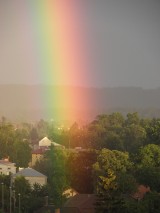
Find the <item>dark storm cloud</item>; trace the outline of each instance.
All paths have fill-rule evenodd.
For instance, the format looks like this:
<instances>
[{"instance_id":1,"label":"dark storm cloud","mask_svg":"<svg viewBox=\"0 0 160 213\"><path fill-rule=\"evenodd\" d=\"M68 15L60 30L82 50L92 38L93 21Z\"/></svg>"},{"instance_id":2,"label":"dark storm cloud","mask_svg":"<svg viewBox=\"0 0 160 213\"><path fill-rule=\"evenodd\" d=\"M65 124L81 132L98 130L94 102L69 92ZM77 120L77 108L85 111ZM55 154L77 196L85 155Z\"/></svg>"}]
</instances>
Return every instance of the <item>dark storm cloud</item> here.
<instances>
[{"instance_id":1,"label":"dark storm cloud","mask_svg":"<svg viewBox=\"0 0 160 213\"><path fill-rule=\"evenodd\" d=\"M134 86L151 87L160 86L160 21L160 17L159 13L160 9L160 2L158 1L147 0L143 1L134 0L122 0L118 1L114 0L106 1L88 1L90 9L90 13L88 16L89 23L87 24L92 32L92 52L94 52L94 58L97 59L95 65L94 63L96 84L104 86Z\"/></svg>"},{"instance_id":2,"label":"dark storm cloud","mask_svg":"<svg viewBox=\"0 0 160 213\"><path fill-rule=\"evenodd\" d=\"M85 0L82 3L80 8L88 39L88 43L86 48L89 48L91 54L90 58L92 66L92 70L89 85L96 86L104 86L108 87L121 86L138 86L146 88L156 87L160 87L160 14L160 0ZM0 70L2 78L1 78L0 83L12 82L23 83L26 81L26 72L34 72L29 66L24 66L25 62L24 55L23 45L17 47L17 36L20 32L16 28L15 19L18 10L21 10L20 5L15 6L15 4L11 1L6 1L0 0L0 22L1 32L0 43L1 47L0 54ZM28 83L30 82L34 83L31 78L28 77ZM31 76L28 73L27 76Z\"/></svg>"}]
</instances>

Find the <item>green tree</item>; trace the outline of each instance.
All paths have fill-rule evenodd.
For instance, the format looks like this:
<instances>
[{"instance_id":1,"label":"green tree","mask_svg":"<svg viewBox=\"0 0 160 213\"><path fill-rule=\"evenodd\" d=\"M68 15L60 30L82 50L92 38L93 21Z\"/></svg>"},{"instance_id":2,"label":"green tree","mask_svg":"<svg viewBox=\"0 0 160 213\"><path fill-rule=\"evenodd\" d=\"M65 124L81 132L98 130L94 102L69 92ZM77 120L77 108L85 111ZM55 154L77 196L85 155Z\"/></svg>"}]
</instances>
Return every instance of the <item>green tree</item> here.
<instances>
[{"instance_id":1,"label":"green tree","mask_svg":"<svg viewBox=\"0 0 160 213\"><path fill-rule=\"evenodd\" d=\"M5 158L9 156L10 156L11 153L13 153L13 147L14 137L15 133L14 135L14 129L13 125L9 124L4 124L0 126L0 158Z\"/></svg>"},{"instance_id":2,"label":"green tree","mask_svg":"<svg viewBox=\"0 0 160 213\"><path fill-rule=\"evenodd\" d=\"M29 203L28 201L31 194L31 187L28 181L22 176L19 176L15 178L14 182L15 196L17 201L16 203L17 209L18 207L18 203L20 199L21 205L21 211L25 213L28 208Z\"/></svg>"},{"instance_id":3,"label":"green tree","mask_svg":"<svg viewBox=\"0 0 160 213\"><path fill-rule=\"evenodd\" d=\"M96 208L96 213L106 213L104 212L113 213L118 213L123 212L124 206L123 208L124 203L123 198L121 195L119 189L118 191L118 186L116 182L116 177L113 172L109 169L108 170L105 176L99 176L98 180L98 184L97 199L96 205L95 210Z\"/></svg>"},{"instance_id":4,"label":"green tree","mask_svg":"<svg viewBox=\"0 0 160 213\"><path fill-rule=\"evenodd\" d=\"M45 196L48 196L48 188L45 184L45 186L38 185L40 184L35 184L31 187L29 183L23 176L18 176L20 177L16 177L16 178L13 185L16 193L16 201L17 199L16 205L18 209L18 202L20 198L21 206L21 212L27 213L31 213L33 212L44 205L45 203Z\"/></svg>"},{"instance_id":5,"label":"green tree","mask_svg":"<svg viewBox=\"0 0 160 213\"><path fill-rule=\"evenodd\" d=\"M34 169L42 173L43 174L45 174L48 178L49 183L50 181L51 180L53 175L53 171L51 170L52 166L52 162L48 157L44 156L45 157L39 160L35 162L37 163L34 165Z\"/></svg>"},{"instance_id":6,"label":"green tree","mask_svg":"<svg viewBox=\"0 0 160 213\"><path fill-rule=\"evenodd\" d=\"M53 201L57 207L61 206L64 200L63 193L65 189L69 186L69 183L67 177L66 165L67 159L67 152L66 154L65 150L59 150L52 147L49 153L49 157L52 163L51 165L51 169L53 172L53 176L51 177L51 181L50 183L51 187L55 190L51 191L53 197Z\"/></svg>"},{"instance_id":7,"label":"green tree","mask_svg":"<svg viewBox=\"0 0 160 213\"><path fill-rule=\"evenodd\" d=\"M38 139L39 139L37 129L34 127L33 127L30 132L30 140L32 144L33 144L37 143Z\"/></svg>"},{"instance_id":8,"label":"green tree","mask_svg":"<svg viewBox=\"0 0 160 213\"><path fill-rule=\"evenodd\" d=\"M123 133L124 143L125 151L132 152L136 152L143 144L146 138L146 133L144 128L139 125L135 124L130 124L129 126L125 126Z\"/></svg>"},{"instance_id":9,"label":"green tree","mask_svg":"<svg viewBox=\"0 0 160 213\"><path fill-rule=\"evenodd\" d=\"M151 143L153 144L160 145L160 133L159 135L160 129L160 119L153 119L148 123L149 124L145 126L146 132L147 133L146 144L151 144Z\"/></svg>"},{"instance_id":10,"label":"green tree","mask_svg":"<svg viewBox=\"0 0 160 213\"><path fill-rule=\"evenodd\" d=\"M57 149L53 147L51 147L51 148L46 154L44 159L38 162L35 166L35 167L38 171L43 172L43 174L47 175L48 179L49 189L48 190L49 195L52 199L52 200L57 207L61 206L65 199L63 195L64 190L68 188L69 184L69 182L67 176L67 171L66 166L68 154L67 153L65 150ZM46 164L46 168L45 166Z\"/></svg>"},{"instance_id":11,"label":"green tree","mask_svg":"<svg viewBox=\"0 0 160 213\"><path fill-rule=\"evenodd\" d=\"M137 181L141 184L146 185L144 186L149 186L152 192L153 191L160 192L160 168L154 167L150 167L146 166L148 167L141 167L136 169L136 173L135 174Z\"/></svg>"},{"instance_id":12,"label":"green tree","mask_svg":"<svg viewBox=\"0 0 160 213\"><path fill-rule=\"evenodd\" d=\"M87 128L89 137L88 138L88 142L90 142L91 148L102 149L102 148L115 149L123 150L123 142L121 133L123 129L124 124L124 120L123 116L119 113L114 113L110 115L109 115L104 114L97 116L95 120L89 124Z\"/></svg>"},{"instance_id":13,"label":"green tree","mask_svg":"<svg viewBox=\"0 0 160 213\"><path fill-rule=\"evenodd\" d=\"M149 144L145 146L140 148L138 155L139 166L144 167L160 167L160 146L153 144Z\"/></svg>"},{"instance_id":14,"label":"green tree","mask_svg":"<svg viewBox=\"0 0 160 213\"><path fill-rule=\"evenodd\" d=\"M48 198L49 194L48 192L49 190L47 185L43 185L43 186L36 183L32 186L30 197L29 195L28 200L28 212L31 213L38 209L46 204L45 201L46 195Z\"/></svg>"},{"instance_id":15,"label":"green tree","mask_svg":"<svg viewBox=\"0 0 160 213\"><path fill-rule=\"evenodd\" d=\"M28 194L31 192L31 187L28 181L22 176L19 176L15 178L14 183L14 187L17 194L20 193L23 197L23 195Z\"/></svg>"},{"instance_id":16,"label":"green tree","mask_svg":"<svg viewBox=\"0 0 160 213\"><path fill-rule=\"evenodd\" d=\"M124 188L124 183L126 183L128 179L129 180L133 180L127 176L127 180L123 178L122 177L122 173L127 173L130 169L132 165L129 159L129 157L128 153L124 153L119 151L114 150L112 151L107 149L103 149L99 154L97 160L97 161L93 166L94 175L95 181L95 190L97 194L98 199L96 205L96 212L100 213L107 212L114 213L123 212L124 208L124 204L123 193L128 193L132 191L132 187ZM131 182L127 184L131 184L135 181L129 181Z\"/></svg>"},{"instance_id":17,"label":"green tree","mask_svg":"<svg viewBox=\"0 0 160 213\"><path fill-rule=\"evenodd\" d=\"M140 121L140 120L139 116L137 112L133 112L135 113L129 113L127 114L127 118L125 122L127 126L135 124L133 125L139 125Z\"/></svg>"},{"instance_id":18,"label":"green tree","mask_svg":"<svg viewBox=\"0 0 160 213\"><path fill-rule=\"evenodd\" d=\"M39 138L42 138L46 136L47 134L48 136L49 125L50 124L42 119L40 119L40 120L36 125L36 127Z\"/></svg>"},{"instance_id":19,"label":"green tree","mask_svg":"<svg viewBox=\"0 0 160 213\"><path fill-rule=\"evenodd\" d=\"M14 146L13 149L14 151L11 156L11 160L16 163L16 166L19 167L28 167L28 163L30 162L31 158L31 149L29 145L28 141L25 140L21 141L17 140L19 141L15 141L13 145Z\"/></svg>"},{"instance_id":20,"label":"green tree","mask_svg":"<svg viewBox=\"0 0 160 213\"><path fill-rule=\"evenodd\" d=\"M93 165L96 161L97 154L95 150L88 150L84 151L74 152L72 150L69 154L69 156L67 162L67 167L68 179L72 188L73 188L80 193L89 193L87 194L93 193L93 184L92 167Z\"/></svg>"}]
</instances>

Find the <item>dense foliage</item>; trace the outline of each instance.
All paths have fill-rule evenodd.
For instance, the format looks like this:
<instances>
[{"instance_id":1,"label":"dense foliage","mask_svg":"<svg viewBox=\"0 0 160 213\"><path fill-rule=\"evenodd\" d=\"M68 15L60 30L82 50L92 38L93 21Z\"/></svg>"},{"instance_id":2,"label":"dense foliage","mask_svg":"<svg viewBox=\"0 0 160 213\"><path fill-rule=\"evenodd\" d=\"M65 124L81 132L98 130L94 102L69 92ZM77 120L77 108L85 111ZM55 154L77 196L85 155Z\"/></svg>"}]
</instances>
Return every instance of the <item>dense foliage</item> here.
<instances>
[{"instance_id":1,"label":"dense foliage","mask_svg":"<svg viewBox=\"0 0 160 213\"><path fill-rule=\"evenodd\" d=\"M156 212L160 212L160 202L157 201L160 199L160 151L160 119L150 119L140 118L137 113L128 113L125 117L118 113L114 113L109 115L105 114L97 116L95 120L84 126L80 126L76 122L69 128L61 128L52 122L48 122L41 120L34 125L24 123L17 127L3 120L0 126L0 157L5 158L9 156L10 160L16 163L16 166L27 167L31 157L31 150L30 145L34 146L42 137L47 136L52 140L64 145L66 149L57 149L53 147L45 153L45 157L36 163L35 169L48 176L48 185L43 187L36 186L32 189L25 180L21 179L15 182L16 191L21 194L23 212L30 212L44 204L44 196L48 196L50 201L58 207L62 205L66 199L64 192L67 188L72 188L80 193L93 193L97 194L97 201L95 207L97 213L109 212L110 213L117 213L124 212L129 213L144 212L149 213ZM5 196L5 200L9 199L8 189L9 185L9 181L3 177ZM142 197L137 197L137 193L140 185L148 187L148 192L144 193Z\"/></svg>"}]
</instances>

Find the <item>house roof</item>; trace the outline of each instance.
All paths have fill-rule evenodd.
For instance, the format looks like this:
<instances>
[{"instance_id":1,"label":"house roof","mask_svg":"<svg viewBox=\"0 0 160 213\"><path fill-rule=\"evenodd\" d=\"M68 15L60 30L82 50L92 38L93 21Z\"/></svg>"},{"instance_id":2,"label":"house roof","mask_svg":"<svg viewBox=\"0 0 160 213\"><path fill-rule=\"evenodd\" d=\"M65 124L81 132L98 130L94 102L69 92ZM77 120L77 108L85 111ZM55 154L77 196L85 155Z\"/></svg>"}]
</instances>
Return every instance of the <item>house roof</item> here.
<instances>
[{"instance_id":1,"label":"house roof","mask_svg":"<svg viewBox=\"0 0 160 213\"><path fill-rule=\"evenodd\" d=\"M65 148L64 146L55 142L52 142L52 144L54 147L58 147Z\"/></svg>"},{"instance_id":2,"label":"house roof","mask_svg":"<svg viewBox=\"0 0 160 213\"><path fill-rule=\"evenodd\" d=\"M137 192L132 195L133 198L136 199L143 199L146 193L149 192L150 192L150 187L149 186L139 185L138 188Z\"/></svg>"},{"instance_id":3,"label":"house roof","mask_svg":"<svg viewBox=\"0 0 160 213\"><path fill-rule=\"evenodd\" d=\"M63 208L76 208L80 209L87 208L94 208L94 204L96 201L96 195L92 194L78 194L74 196L69 199L68 200L64 205Z\"/></svg>"},{"instance_id":4,"label":"house roof","mask_svg":"<svg viewBox=\"0 0 160 213\"><path fill-rule=\"evenodd\" d=\"M46 176L39 172L31 168L27 168L20 170L20 171L13 175L13 177L21 176L28 177L46 177Z\"/></svg>"},{"instance_id":5,"label":"house roof","mask_svg":"<svg viewBox=\"0 0 160 213\"><path fill-rule=\"evenodd\" d=\"M7 165L15 165L15 163L9 162L8 159L3 159L5 160L0 160L0 164Z\"/></svg>"},{"instance_id":6,"label":"house roof","mask_svg":"<svg viewBox=\"0 0 160 213\"><path fill-rule=\"evenodd\" d=\"M51 141L46 137L43 138L43 139L39 141L39 146L51 146Z\"/></svg>"},{"instance_id":7,"label":"house roof","mask_svg":"<svg viewBox=\"0 0 160 213\"><path fill-rule=\"evenodd\" d=\"M34 150L33 149L32 154L43 154L45 152L41 149L36 149L38 150Z\"/></svg>"},{"instance_id":8,"label":"house roof","mask_svg":"<svg viewBox=\"0 0 160 213\"><path fill-rule=\"evenodd\" d=\"M50 212L54 212L55 211L55 207L50 205L49 206L45 206L35 211L35 213L39 213Z\"/></svg>"}]
</instances>

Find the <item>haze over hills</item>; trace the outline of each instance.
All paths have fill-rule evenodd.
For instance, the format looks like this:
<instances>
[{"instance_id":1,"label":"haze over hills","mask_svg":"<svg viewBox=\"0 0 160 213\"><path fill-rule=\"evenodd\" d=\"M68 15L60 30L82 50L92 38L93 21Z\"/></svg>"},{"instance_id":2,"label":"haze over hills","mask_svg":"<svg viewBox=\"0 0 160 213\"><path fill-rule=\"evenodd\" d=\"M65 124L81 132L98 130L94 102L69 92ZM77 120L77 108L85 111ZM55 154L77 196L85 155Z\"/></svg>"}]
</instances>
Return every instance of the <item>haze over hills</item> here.
<instances>
[{"instance_id":1,"label":"haze over hills","mask_svg":"<svg viewBox=\"0 0 160 213\"><path fill-rule=\"evenodd\" d=\"M0 116L6 116L9 120L18 121L33 121L41 119L55 119L59 120L63 119L70 120L83 120L87 121L95 118L96 115L103 113L110 113L116 111L122 112L124 114L137 111L143 116L148 117L160 117L160 88L154 89L145 89L134 87L105 88L91 88L71 86L59 86L37 85L0 85L0 95L1 99L0 104ZM69 95L73 90L76 97L74 101L69 100L69 98L67 102L62 101L58 101L59 98L65 97L65 101ZM50 91L52 91L52 96L50 97L48 93ZM57 114L63 115L57 118Z\"/></svg>"}]
</instances>

